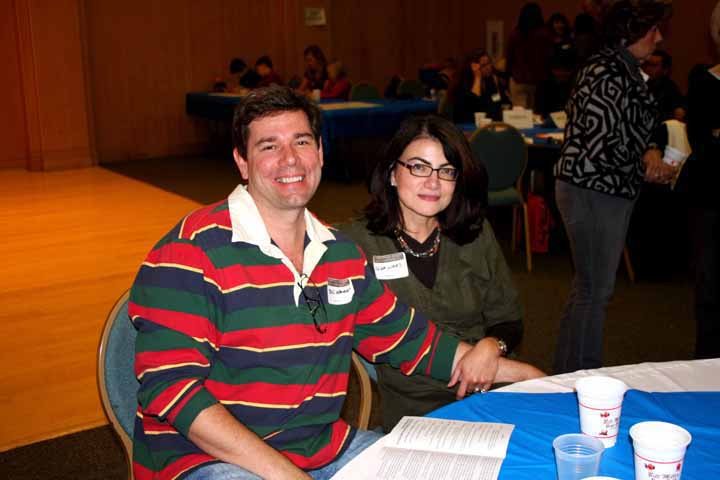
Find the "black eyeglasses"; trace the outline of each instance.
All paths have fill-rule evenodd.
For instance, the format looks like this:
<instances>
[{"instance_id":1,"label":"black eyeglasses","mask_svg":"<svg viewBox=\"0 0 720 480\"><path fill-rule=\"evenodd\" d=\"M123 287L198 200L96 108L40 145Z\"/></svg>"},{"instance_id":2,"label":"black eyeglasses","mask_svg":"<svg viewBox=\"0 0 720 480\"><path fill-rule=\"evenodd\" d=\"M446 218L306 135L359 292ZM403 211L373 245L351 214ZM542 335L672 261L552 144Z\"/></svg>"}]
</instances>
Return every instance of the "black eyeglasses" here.
<instances>
[{"instance_id":1,"label":"black eyeglasses","mask_svg":"<svg viewBox=\"0 0 720 480\"><path fill-rule=\"evenodd\" d=\"M321 294L317 287L309 284L309 278L304 273L300 279L299 283L297 285L300 287L303 298L313 319L314 326L319 333L325 333L327 329L320 326L320 322L327 320L327 314ZM320 321L317 317L321 317Z\"/></svg>"},{"instance_id":2,"label":"black eyeglasses","mask_svg":"<svg viewBox=\"0 0 720 480\"><path fill-rule=\"evenodd\" d=\"M417 163L409 164L399 160L395 161L400 165L408 169L412 176L427 178L431 176L433 172L437 172L438 178L447 181L456 181L458 177L458 170L453 167L445 166L437 168L433 168L432 166L422 163Z\"/></svg>"}]
</instances>

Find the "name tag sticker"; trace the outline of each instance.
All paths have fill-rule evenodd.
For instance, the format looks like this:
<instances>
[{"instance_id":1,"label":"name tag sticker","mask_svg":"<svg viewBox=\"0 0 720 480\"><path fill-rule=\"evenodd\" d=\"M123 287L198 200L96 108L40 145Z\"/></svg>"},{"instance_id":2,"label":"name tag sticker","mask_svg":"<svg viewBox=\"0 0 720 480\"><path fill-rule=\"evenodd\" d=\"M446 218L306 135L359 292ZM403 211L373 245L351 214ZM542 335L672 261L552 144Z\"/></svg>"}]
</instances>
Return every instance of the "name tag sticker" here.
<instances>
[{"instance_id":1,"label":"name tag sticker","mask_svg":"<svg viewBox=\"0 0 720 480\"><path fill-rule=\"evenodd\" d=\"M501 95L498 93L496 93L491 96L491 100L494 102L500 102L501 100Z\"/></svg>"},{"instance_id":2,"label":"name tag sticker","mask_svg":"<svg viewBox=\"0 0 720 480\"><path fill-rule=\"evenodd\" d=\"M354 288L350 279L340 279L328 278L327 283L327 295L329 304L334 305L344 305L350 303L354 294Z\"/></svg>"},{"instance_id":3,"label":"name tag sticker","mask_svg":"<svg viewBox=\"0 0 720 480\"><path fill-rule=\"evenodd\" d=\"M393 254L373 256L373 266L376 277L381 280L389 280L409 277L409 273L405 253L403 252L398 252Z\"/></svg>"}]
</instances>

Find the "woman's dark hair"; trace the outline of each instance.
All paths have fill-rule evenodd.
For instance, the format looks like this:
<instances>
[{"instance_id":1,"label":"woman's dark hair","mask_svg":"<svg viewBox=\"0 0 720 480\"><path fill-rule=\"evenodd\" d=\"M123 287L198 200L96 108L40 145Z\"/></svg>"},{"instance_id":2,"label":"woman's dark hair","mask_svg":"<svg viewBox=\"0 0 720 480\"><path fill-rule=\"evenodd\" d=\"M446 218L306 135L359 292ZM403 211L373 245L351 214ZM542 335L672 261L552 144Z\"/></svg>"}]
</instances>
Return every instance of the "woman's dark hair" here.
<instances>
[{"instance_id":1,"label":"woman's dark hair","mask_svg":"<svg viewBox=\"0 0 720 480\"><path fill-rule=\"evenodd\" d=\"M308 46L304 49L303 55L304 57L310 55L317 59L323 68L327 65L327 61L325 56L321 48L317 45L313 44Z\"/></svg>"},{"instance_id":2,"label":"woman's dark hair","mask_svg":"<svg viewBox=\"0 0 720 480\"><path fill-rule=\"evenodd\" d=\"M528 36L533 31L544 26L544 22L541 8L536 2L529 2L522 7L518 18L517 28L523 36Z\"/></svg>"},{"instance_id":3,"label":"woman's dark hair","mask_svg":"<svg viewBox=\"0 0 720 480\"><path fill-rule=\"evenodd\" d=\"M575 35L582 34L588 34L593 35L597 33L597 27L596 20L590 14L584 13L580 13L575 17L574 24L573 28Z\"/></svg>"},{"instance_id":4,"label":"woman's dark hair","mask_svg":"<svg viewBox=\"0 0 720 480\"><path fill-rule=\"evenodd\" d=\"M376 166L370 179L369 186L371 199L364 211L367 227L373 233L383 235L393 235L394 229L403 227L403 220L396 188L391 185L390 180L391 173L397 166L397 161L410 143L417 139L428 138L437 140L442 146L443 152L449 163L457 169L459 173L452 199L447 208L438 214L438 221L442 232L459 245L471 242L481 233L487 201L488 176L485 167L481 161L475 158L464 134L451 121L435 115L411 117L403 121L399 129L387 146L383 156Z\"/></svg>"},{"instance_id":5,"label":"woman's dark hair","mask_svg":"<svg viewBox=\"0 0 720 480\"><path fill-rule=\"evenodd\" d=\"M492 62L492 58L486 50L480 48L472 51L465 56L459 75L457 75L454 84L449 87L449 98L451 102L454 102L456 98L458 98L461 91L466 90L470 90L473 84L474 79L474 75L471 68L472 63L479 63L481 58L487 56Z\"/></svg>"},{"instance_id":6,"label":"woman's dark hair","mask_svg":"<svg viewBox=\"0 0 720 480\"><path fill-rule=\"evenodd\" d=\"M603 20L603 34L605 44L612 47L626 47L632 45L646 35L651 28L664 22L669 18L672 12L670 0L620 0L608 7Z\"/></svg>"},{"instance_id":7,"label":"woman's dark hair","mask_svg":"<svg viewBox=\"0 0 720 480\"><path fill-rule=\"evenodd\" d=\"M242 99L235 110L232 127L233 144L243 158L247 158L247 143L250 133L250 123L257 119L285 112L300 111L304 112L308 119L315 141L319 143L321 131L321 114L317 106L303 95L296 93L288 87L274 85L267 87L254 89Z\"/></svg>"},{"instance_id":8,"label":"woman's dark hair","mask_svg":"<svg viewBox=\"0 0 720 480\"><path fill-rule=\"evenodd\" d=\"M240 58L233 58L230 63L229 68L230 75L231 74L233 74L241 72L246 69L246 64L244 60Z\"/></svg>"},{"instance_id":9,"label":"woman's dark hair","mask_svg":"<svg viewBox=\"0 0 720 480\"><path fill-rule=\"evenodd\" d=\"M569 38L571 34L571 28L568 20L566 16L561 13L557 12L552 14L547 21L546 25L550 33L554 36L555 34L554 27L554 23L557 21L561 22L565 27L565 31L563 34L563 38Z\"/></svg>"},{"instance_id":10,"label":"woman's dark hair","mask_svg":"<svg viewBox=\"0 0 720 480\"><path fill-rule=\"evenodd\" d=\"M259 57L255 64L255 67L258 67L260 65L264 65L271 69L273 69L273 63L270 57L266 55Z\"/></svg>"}]
</instances>

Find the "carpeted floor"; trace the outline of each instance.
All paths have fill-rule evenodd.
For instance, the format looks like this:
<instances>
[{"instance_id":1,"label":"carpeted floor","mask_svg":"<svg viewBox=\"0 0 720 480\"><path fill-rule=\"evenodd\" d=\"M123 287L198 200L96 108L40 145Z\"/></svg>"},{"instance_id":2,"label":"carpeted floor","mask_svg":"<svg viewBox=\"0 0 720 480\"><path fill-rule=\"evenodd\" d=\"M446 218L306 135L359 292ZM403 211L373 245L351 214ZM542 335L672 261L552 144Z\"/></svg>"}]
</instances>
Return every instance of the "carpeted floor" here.
<instances>
[{"instance_id":1,"label":"carpeted floor","mask_svg":"<svg viewBox=\"0 0 720 480\"><path fill-rule=\"evenodd\" d=\"M611 365L692 358L694 337L694 325L692 313L692 286L685 268L681 263L673 268L654 268L651 274L641 269L637 270L638 283L630 285L623 267L619 269L616 293L608 309L605 344L606 364ZM0 478L11 480L60 479L127 479L122 448L107 426L19 448L0 454ZM550 254L535 254L533 273L525 272L523 254L505 252L525 309L525 337L518 353L523 358L549 371L561 312L567 295L572 274L572 266L560 231L554 236ZM153 160L107 165L109 169L204 203L220 200L240 181L231 158L194 158ZM324 182L310 208L328 223L342 221L360 209L367 198L362 182ZM508 246L510 233L509 211L494 211L489 216L504 248ZM664 258L654 258L647 263L661 266ZM349 402L358 401L352 394Z\"/></svg>"}]
</instances>

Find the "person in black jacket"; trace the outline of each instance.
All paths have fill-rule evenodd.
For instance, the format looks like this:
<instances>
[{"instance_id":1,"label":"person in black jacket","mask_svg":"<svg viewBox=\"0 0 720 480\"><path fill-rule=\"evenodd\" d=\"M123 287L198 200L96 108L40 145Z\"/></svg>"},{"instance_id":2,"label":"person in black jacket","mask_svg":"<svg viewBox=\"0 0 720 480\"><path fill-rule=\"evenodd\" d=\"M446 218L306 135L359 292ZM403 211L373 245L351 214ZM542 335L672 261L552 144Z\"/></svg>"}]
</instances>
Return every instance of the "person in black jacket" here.
<instances>
[{"instance_id":1,"label":"person in black jacket","mask_svg":"<svg viewBox=\"0 0 720 480\"><path fill-rule=\"evenodd\" d=\"M713 65L697 65L690 72L688 86L688 136L694 152L688 161L689 190L692 209L696 278L695 282L696 358L711 358L720 357L720 287L718 281L720 270L719 248L720 244L720 201L717 194L717 184L720 173L720 82L720 63ZM718 54L720 58L720 1L715 8L713 24Z\"/></svg>"},{"instance_id":2,"label":"person in black jacket","mask_svg":"<svg viewBox=\"0 0 720 480\"><path fill-rule=\"evenodd\" d=\"M510 98L505 82L496 74L492 59L485 50L479 49L474 51L466 58L458 83L454 89L452 95L454 110L454 121L458 123L474 122L474 112L485 112L490 119L501 120L502 116L502 106L511 104Z\"/></svg>"},{"instance_id":3,"label":"person in black jacket","mask_svg":"<svg viewBox=\"0 0 720 480\"><path fill-rule=\"evenodd\" d=\"M663 163L660 151L649 142L659 120L657 109L640 72L640 64L652 54L662 37L658 26L670 15L670 7L662 0L619 0L610 7L604 22L606 46L593 56L579 72L567 108L568 119L560 158L555 166L557 205L568 235L576 269L571 291L562 317L554 367L556 373L602 367L603 327L606 307L613 292L617 267L622 253L630 217L643 180L665 184L674 176L675 169Z\"/></svg>"}]
</instances>

